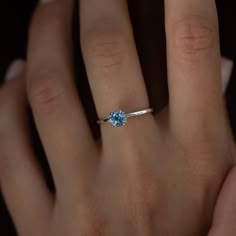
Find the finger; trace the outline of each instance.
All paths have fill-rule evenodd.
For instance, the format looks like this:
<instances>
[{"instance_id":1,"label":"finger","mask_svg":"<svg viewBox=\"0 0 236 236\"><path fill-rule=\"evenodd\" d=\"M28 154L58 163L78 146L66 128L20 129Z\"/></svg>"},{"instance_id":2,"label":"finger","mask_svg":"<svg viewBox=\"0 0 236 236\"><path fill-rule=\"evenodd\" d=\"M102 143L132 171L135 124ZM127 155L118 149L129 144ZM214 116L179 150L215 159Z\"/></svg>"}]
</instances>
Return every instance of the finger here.
<instances>
[{"instance_id":1,"label":"finger","mask_svg":"<svg viewBox=\"0 0 236 236\"><path fill-rule=\"evenodd\" d=\"M3 88L1 88L0 95L0 181L0 186L9 209L20 235L36 235L32 232L39 232L44 225L51 209L52 205L52 197L49 193L40 169L33 152L31 145L27 123L27 106L25 90L25 83L22 72L25 64L21 61L16 61L12 66L7 75L6 79L11 81L7 81Z\"/></svg>"},{"instance_id":2,"label":"finger","mask_svg":"<svg viewBox=\"0 0 236 236\"><path fill-rule=\"evenodd\" d=\"M222 84L223 92L226 92L226 90L230 81L231 76L232 74L234 62L229 59L224 57L222 57L221 62L221 70Z\"/></svg>"},{"instance_id":3,"label":"finger","mask_svg":"<svg viewBox=\"0 0 236 236\"><path fill-rule=\"evenodd\" d=\"M98 114L100 118L106 117L112 111L121 109L127 112L149 108L149 103L145 86L140 66L134 41L133 34L128 12L127 3L125 0L103 0L99 1L93 0L80 0L80 7L81 29L81 45L90 85L93 95ZM103 127L111 127L105 125Z\"/></svg>"},{"instance_id":4,"label":"finger","mask_svg":"<svg viewBox=\"0 0 236 236\"><path fill-rule=\"evenodd\" d=\"M210 231L209 236L229 236L236 235L236 224L235 226L236 218L236 168L233 168L230 172L223 186L223 188L218 199L216 208L214 216L213 225Z\"/></svg>"},{"instance_id":5,"label":"finger","mask_svg":"<svg viewBox=\"0 0 236 236\"><path fill-rule=\"evenodd\" d=\"M60 185L61 189L70 188L72 184L78 185L78 179L77 174L85 170L84 165L93 160L89 158L95 150L95 145L80 101L79 100L75 84L73 80L73 74L71 42L71 30L72 22L73 0L56 0L45 3L41 2L36 11L33 18L31 27L28 54L28 58L29 62L27 75L28 79L27 83L29 100L31 104L36 124L52 170L56 186ZM77 170L80 165L80 171Z\"/></svg>"},{"instance_id":6,"label":"finger","mask_svg":"<svg viewBox=\"0 0 236 236\"><path fill-rule=\"evenodd\" d=\"M198 1L200 0L165 0L167 45L168 65L169 88L170 96L170 110L172 122L185 133L187 124L197 130L207 122L211 121L213 116L217 124L222 117L223 101L222 94L220 66L221 64L219 45L218 25L216 8L214 0ZM186 125L186 115L189 119Z\"/></svg>"}]
</instances>

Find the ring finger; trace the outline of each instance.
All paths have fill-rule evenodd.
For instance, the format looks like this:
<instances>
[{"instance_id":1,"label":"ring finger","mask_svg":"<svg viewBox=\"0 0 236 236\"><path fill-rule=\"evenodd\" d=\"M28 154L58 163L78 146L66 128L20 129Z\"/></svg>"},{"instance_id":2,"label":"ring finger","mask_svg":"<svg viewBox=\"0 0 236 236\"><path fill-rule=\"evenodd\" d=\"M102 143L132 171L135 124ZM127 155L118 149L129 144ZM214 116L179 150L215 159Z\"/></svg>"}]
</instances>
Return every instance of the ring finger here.
<instances>
[{"instance_id":1,"label":"ring finger","mask_svg":"<svg viewBox=\"0 0 236 236\"><path fill-rule=\"evenodd\" d=\"M95 0L80 0L81 32L81 45L90 85L99 117L104 119L111 111L122 109L125 113L148 108L149 104L148 98L136 49L126 0L102 0L98 2ZM104 125L104 130L109 130L110 125Z\"/></svg>"}]
</instances>

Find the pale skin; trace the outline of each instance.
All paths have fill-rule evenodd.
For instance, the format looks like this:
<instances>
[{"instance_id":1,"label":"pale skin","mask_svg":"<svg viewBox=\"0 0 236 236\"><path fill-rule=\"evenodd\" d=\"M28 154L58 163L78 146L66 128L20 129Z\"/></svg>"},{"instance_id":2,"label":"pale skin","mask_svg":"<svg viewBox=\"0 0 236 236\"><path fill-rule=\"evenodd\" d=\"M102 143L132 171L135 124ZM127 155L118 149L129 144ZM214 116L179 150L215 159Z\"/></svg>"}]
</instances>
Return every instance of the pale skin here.
<instances>
[{"instance_id":1,"label":"pale skin","mask_svg":"<svg viewBox=\"0 0 236 236\"><path fill-rule=\"evenodd\" d=\"M224 106L221 81L221 64L216 7L214 0L165 0L165 7L168 65L168 79L170 98L169 105L159 114L150 114L134 118L124 127L114 128L109 125L101 125L101 141L95 141L91 133L74 81L70 34L73 4L73 0L57 0L39 4L33 18L30 32L27 62L22 73L16 79L6 82L0 92L0 184L6 202L20 236L121 236L149 236L153 235L166 236L192 236L207 235L210 229L209 236L231 236L235 234L236 208L231 208L235 203L236 190L234 186L236 172L233 168L236 158L235 144L232 136ZM86 69L98 116L105 117L112 111L120 109L129 112L140 110L150 107L133 37L126 1L120 0L93 0L80 0L81 43ZM26 108L28 100L32 109L36 125L49 162L56 188L56 194L51 194L48 190L31 145ZM227 175L228 175L219 198L219 193ZM214 215L214 210L217 199L218 203Z\"/></svg>"}]
</instances>

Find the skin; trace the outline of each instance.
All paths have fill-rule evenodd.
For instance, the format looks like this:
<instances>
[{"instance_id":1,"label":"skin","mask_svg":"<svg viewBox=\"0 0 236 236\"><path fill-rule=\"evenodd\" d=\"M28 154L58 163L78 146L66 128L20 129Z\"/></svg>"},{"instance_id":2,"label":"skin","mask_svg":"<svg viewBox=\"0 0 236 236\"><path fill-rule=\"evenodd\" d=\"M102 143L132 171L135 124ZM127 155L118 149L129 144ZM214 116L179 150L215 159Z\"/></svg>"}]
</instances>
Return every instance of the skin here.
<instances>
[{"instance_id":1,"label":"skin","mask_svg":"<svg viewBox=\"0 0 236 236\"><path fill-rule=\"evenodd\" d=\"M221 79L221 66L216 8L213 0L166 0L165 5L168 69L169 105L158 115L147 115L130 119L128 125L120 128L114 128L109 125L101 125L101 139L98 143L93 137L75 86L70 34L73 4L73 0L56 0L39 5L33 17L30 33L27 62L23 71L15 80L7 81L1 89L0 96L0 118L0 179L1 189L20 236L44 236L127 235L194 236L207 235L212 223L213 213L215 219L209 236L226 236L224 229L227 225L227 235L235 235L234 224L226 225L235 219L235 210L231 211L231 206L234 202L235 190L234 186L235 170L227 177L214 214L214 208L224 180L235 163L236 156L235 147L224 106ZM98 116L102 118L107 116L111 111L121 109L127 112L139 110L150 107L133 37L126 1L106 0L80 0L81 45L86 69ZM28 100L33 112L35 122L50 165L56 188L55 195L49 192L31 145L26 109Z\"/></svg>"},{"instance_id":2,"label":"skin","mask_svg":"<svg viewBox=\"0 0 236 236\"><path fill-rule=\"evenodd\" d=\"M222 236L227 235L225 236L235 235L236 231L235 223L236 219L236 207L235 209L236 203L236 185L235 187L236 179L236 168L234 167L229 173L222 188L221 192L218 199L214 215L213 222L210 232L208 236Z\"/></svg>"}]
</instances>

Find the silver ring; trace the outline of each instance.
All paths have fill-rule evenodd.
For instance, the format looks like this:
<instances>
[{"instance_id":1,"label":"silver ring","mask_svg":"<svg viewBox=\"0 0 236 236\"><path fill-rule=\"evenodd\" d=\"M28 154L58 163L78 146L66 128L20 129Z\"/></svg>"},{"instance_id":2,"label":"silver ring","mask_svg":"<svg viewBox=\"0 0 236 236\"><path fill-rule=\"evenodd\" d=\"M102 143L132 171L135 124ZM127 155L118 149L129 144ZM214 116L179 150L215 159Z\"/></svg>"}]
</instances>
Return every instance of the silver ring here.
<instances>
[{"instance_id":1,"label":"silver ring","mask_svg":"<svg viewBox=\"0 0 236 236\"><path fill-rule=\"evenodd\" d=\"M127 114L121 110L113 112L110 113L109 117L97 121L98 124L110 123L113 127L119 127L123 126L127 124L127 119L133 117L134 117L143 115L154 112L152 108L148 108L148 109L132 112Z\"/></svg>"}]
</instances>

